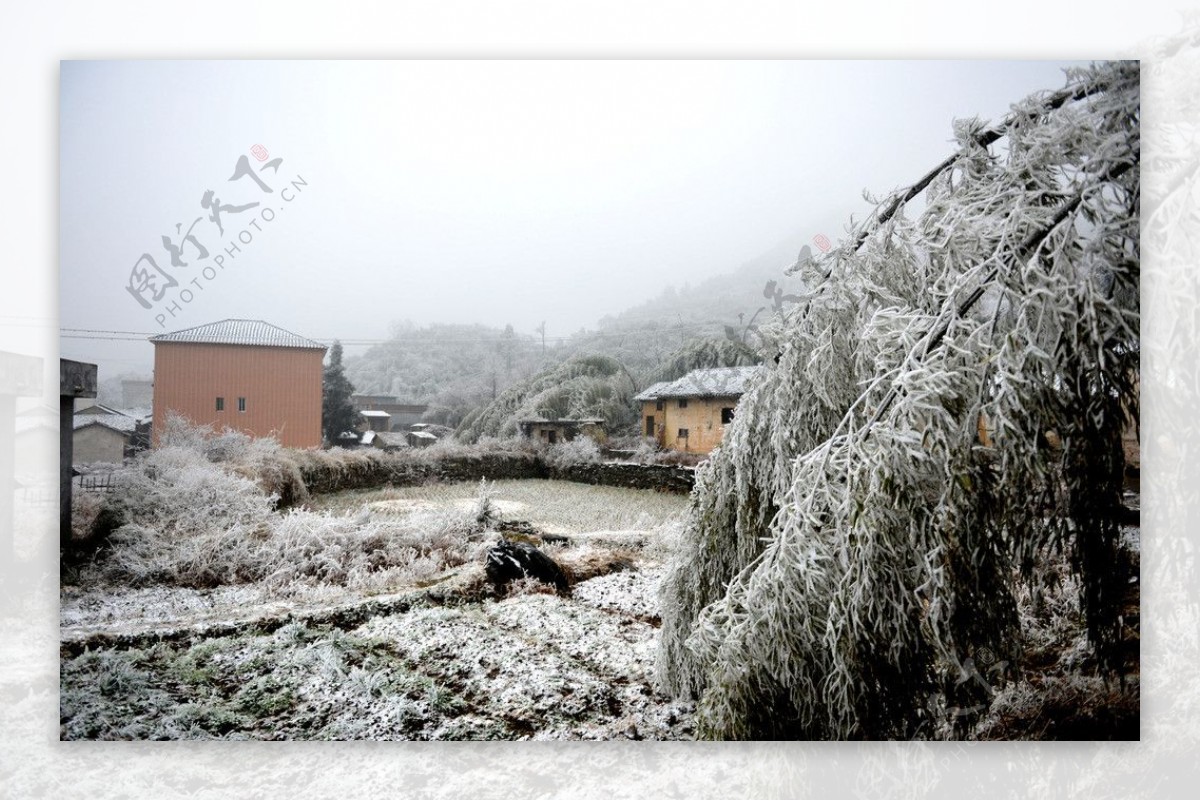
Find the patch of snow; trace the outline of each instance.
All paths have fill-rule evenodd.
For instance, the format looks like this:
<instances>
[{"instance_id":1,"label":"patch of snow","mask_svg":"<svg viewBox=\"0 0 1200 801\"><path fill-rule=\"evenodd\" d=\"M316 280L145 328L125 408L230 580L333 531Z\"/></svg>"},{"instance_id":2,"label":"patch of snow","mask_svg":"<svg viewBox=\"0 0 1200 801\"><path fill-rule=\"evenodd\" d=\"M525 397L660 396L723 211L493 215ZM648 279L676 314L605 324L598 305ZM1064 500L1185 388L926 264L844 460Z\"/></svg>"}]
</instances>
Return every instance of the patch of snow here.
<instances>
[{"instance_id":1,"label":"patch of snow","mask_svg":"<svg viewBox=\"0 0 1200 801\"><path fill-rule=\"evenodd\" d=\"M649 568L639 570L621 571L598 577L576 585L572 592L576 601L604 610L614 611L641 618L657 617L659 610L658 589L664 573L662 568Z\"/></svg>"}]
</instances>

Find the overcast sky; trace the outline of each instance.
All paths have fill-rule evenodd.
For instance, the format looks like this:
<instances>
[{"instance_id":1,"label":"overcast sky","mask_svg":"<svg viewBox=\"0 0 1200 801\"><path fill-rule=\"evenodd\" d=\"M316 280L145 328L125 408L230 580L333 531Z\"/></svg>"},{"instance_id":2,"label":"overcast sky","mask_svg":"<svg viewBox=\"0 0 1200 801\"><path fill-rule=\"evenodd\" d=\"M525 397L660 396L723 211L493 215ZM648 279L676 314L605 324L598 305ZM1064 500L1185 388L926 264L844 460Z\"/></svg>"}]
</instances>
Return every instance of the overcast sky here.
<instances>
[{"instance_id":1,"label":"overcast sky","mask_svg":"<svg viewBox=\"0 0 1200 801\"><path fill-rule=\"evenodd\" d=\"M545 319L548 336L566 336L662 291L733 269L790 238L841 235L850 216L868 211L861 191L883 192L913 181L952 150L951 121L977 115L995 121L1029 92L1062 87L1064 62L581 61L63 62L61 70L60 296L62 329L159 333L231 317L260 318L315 339L379 340L396 321L510 324L528 335ZM101 364L101 377L151 369L152 346L138 342L63 337L62 356ZM156 277L155 285L133 281L148 309L128 289L134 267ZM221 232L202 202L208 191L220 212ZM177 267L163 244L164 234L180 249Z\"/></svg>"}]
</instances>

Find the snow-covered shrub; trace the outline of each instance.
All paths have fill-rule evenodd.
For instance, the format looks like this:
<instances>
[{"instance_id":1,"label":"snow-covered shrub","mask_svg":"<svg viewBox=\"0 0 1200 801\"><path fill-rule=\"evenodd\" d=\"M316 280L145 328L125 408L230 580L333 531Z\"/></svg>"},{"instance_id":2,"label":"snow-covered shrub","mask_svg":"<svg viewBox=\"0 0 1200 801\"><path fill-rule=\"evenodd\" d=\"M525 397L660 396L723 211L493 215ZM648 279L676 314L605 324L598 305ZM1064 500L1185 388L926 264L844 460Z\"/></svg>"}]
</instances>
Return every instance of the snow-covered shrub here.
<instances>
[{"instance_id":1,"label":"snow-covered shrub","mask_svg":"<svg viewBox=\"0 0 1200 801\"><path fill-rule=\"evenodd\" d=\"M493 528L500 519L500 513L493 500L495 493L494 483L490 485L485 479L481 479L478 490L478 495L472 513L472 518L475 525L480 531Z\"/></svg>"},{"instance_id":2,"label":"snow-covered shrub","mask_svg":"<svg viewBox=\"0 0 1200 801\"><path fill-rule=\"evenodd\" d=\"M127 468L113 474L113 488L107 503L125 522L157 528L169 536L241 525L252 527L264 523L270 514L277 498L264 493L255 482L208 459L202 450L195 446L166 445L143 453Z\"/></svg>"},{"instance_id":3,"label":"snow-covered shrub","mask_svg":"<svg viewBox=\"0 0 1200 801\"><path fill-rule=\"evenodd\" d=\"M278 495L268 489L280 485L294 493L301 464L273 440L254 440L233 431L218 435L176 421L169 425L162 447L141 454L130 466L114 474L114 488L104 506L123 523L110 537L104 555L84 576L134 585L161 583L195 587L254 582L280 589L293 582L368 587L428 578L452 566L479 558L485 545L483 535L498 517L485 484L475 507L416 513L401 520L374 520L366 510L354 516L336 516L294 509L283 515L276 511ZM323 464L361 461L344 452L318 456Z\"/></svg>"},{"instance_id":4,"label":"snow-covered shrub","mask_svg":"<svg viewBox=\"0 0 1200 801\"><path fill-rule=\"evenodd\" d=\"M797 265L810 292L761 328L772 346L767 370L744 395L720 446L698 474L680 557L665 580L659 680L674 693L699 696L700 734L711 737L804 738L900 737L941 728L946 710L987 704L973 684L956 682L966 658L981 648L1012 661L1019 627L1013 568L1028 572L1044 549L1067 553L1079 576L1079 600L1100 665L1114 670L1123 572L1115 569L1122 470L1121 428L1136 412L1139 339L1139 77L1137 64L1121 62L1070 72L1066 89L1020 102L997 130L973 120L955 124L960 150L911 187L894 193L832 252ZM924 208L909 218L905 205L923 192ZM1048 445L1049 430L1057 432L1063 447Z\"/></svg>"},{"instance_id":5,"label":"snow-covered shrub","mask_svg":"<svg viewBox=\"0 0 1200 801\"><path fill-rule=\"evenodd\" d=\"M237 524L168 532L161 528L134 523L122 527L111 536L108 555L94 568L99 579L132 585L165 584L202 588L244 583L259 583L273 590L285 590L291 585L335 585L361 589L375 589L429 579L452 567L480 559L490 540L476 520L476 510L453 509L415 513L404 519L373 520L368 512L352 517L294 509L282 514L274 514L258 525Z\"/></svg>"},{"instance_id":6,"label":"snow-covered shrub","mask_svg":"<svg viewBox=\"0 0 1200 801\"><path fill-rule=\"evenodd\" d=\"M271 437L254 438L242 432L226 428L216 432L211 426L196 424L181 416L170 412L160 438L160 447L167 448L173 447L201 454L211 462L226 465L234 472L256 482L268 495L273 495L286 506L307 500L308 492L296 457L297 451L283 447L277 440Z\"/></svg>"},{"instance_id":7,"label":"snow-covered shrub","mask_svg":"<svg viewBox=\"0 0 1200 801\"><path fill-rule=\"evenodd\" d=\"M363 589L406 584L431 578L452 567L479 560L490 541L476 521L474 511L453 510L418 513L405 520L372 521L367 515L356 519L292 509L282 516L260 543L258 553L263 565L259 579L272 587L285 587L291 583L334 584Z\"/></svg>"},{"instance_id":8,"label":"snow-covered shrub","mask_svg":"<svg viewBox=\"0 0 1200 801\"><path fill-rule=\"evenodd\" d=\"M554 468L562 469L578 465L593 464L598 463L601 459L600 450L596 443L590 437L578 435L575 439L554 444L547 448L543 457L547 464Z\"/></svg>"},{"instance_id":9,"label":"snow-covered shrub","mask_svg":"<svg viewBox=\"0 0 1200 801\"><path fill-rule=\"evenodd\" d=\"M631 460L643 464L652 464L661 452L657 442L653 437L639 437L631 455Z\"/></svg>"}]
</instances>

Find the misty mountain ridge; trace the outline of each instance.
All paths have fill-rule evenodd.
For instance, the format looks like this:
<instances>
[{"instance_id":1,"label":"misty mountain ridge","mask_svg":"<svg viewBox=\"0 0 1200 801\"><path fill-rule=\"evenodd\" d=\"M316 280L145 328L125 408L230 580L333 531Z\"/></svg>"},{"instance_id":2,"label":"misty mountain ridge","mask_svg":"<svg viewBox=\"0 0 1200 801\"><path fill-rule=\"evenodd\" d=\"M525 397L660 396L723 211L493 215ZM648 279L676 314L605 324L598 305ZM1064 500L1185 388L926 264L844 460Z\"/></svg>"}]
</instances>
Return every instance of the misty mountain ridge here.
<instances>
[{"instance_id":1,"label":"misty mountain ridge","mask_svg":"<svg viewBox=\"0 0 1200 801\"><path fill-rule=\"evenodd\" d=\"M679 288L672 286L618 314L603 318L595 330L582 330L570 336L543 341L539 335L517 334L511 325L502 328L483 325L433 324L419 327L407 321L393 324L391 339L345 361L346 375L360 394L393 395L403 402L430 404L425 420L455 427L473 412L497 400L505 391L575 358L608 357L624 367L637 390L658 379L680 360L680 352L692 348L697 353L718 354L720 342L742 338L747 324L764 322L774 305L763 290L772 280L784 292L794 292L801 283L784 272L796 261L804 240L797 234L735 269ZM696 350L704 340L708 346Z\"/></svg>"},{"instance_id":2,"label":"misty mountain ridge","mask_svg":"<svg viewBox=\"0 0 1200 801\"><path fill-rule=\"evenodd\" d=\"M694 283L687 282L680 288L670 284L657 295L616 314L603 317L598 324L598 331L606 333L631 328L659 328L672 325L702 327L701 333L718 336L723 335L723 325L746 325L761 307L765 316L772 304L763 292L768 282L773 281L785 292L795 292L802 286L798 279L786 274L786 269L795 263L800 252L807 242L807 235L797 233L731 271L717 274Z\"/></svg>"}]
</instances>

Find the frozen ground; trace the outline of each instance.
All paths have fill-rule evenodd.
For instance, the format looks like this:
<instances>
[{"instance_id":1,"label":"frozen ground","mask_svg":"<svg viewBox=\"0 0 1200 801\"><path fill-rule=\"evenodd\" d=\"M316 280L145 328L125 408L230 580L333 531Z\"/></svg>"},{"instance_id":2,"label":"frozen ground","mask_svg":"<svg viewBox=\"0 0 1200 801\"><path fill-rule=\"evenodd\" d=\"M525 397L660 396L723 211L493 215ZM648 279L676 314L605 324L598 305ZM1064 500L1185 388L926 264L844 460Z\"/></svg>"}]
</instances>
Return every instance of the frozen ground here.
<instances>
[{"instance_id":1,"label":"frozen ground","mask_svg":"<svg viewBox=\"0 0 1200 801\"><path fill-rule=\"evenodd\" d=\"M692 707L656 695L651 681L658 634L657 588L676 515L686 499L643 492L545 482L510 482L496 487L493 501L502 518L532 521L538 530L571 535L572 543L545 548L578 578L568 598L530 580L498 596L483 582L481 565L466 565L428 582L368 593L343 586L294 584L280 589L248 584L202 589L160 586L118 589L112 586L62 587L60 614L62 651L60 736L64 739L686 739L692 736ZM323 499L318 508L333 514L401 516L472 503L477 486L450 486L346 494Z\"/></svg>"},{"instance_id":2,"label":"frozen ground","mask_svg":"<svg viewBox=\"0 0 1200 801\"><path fill-rule=\"evenodd\" d=\"M691 737L691 705L673 703L655 693L651 680L658 633L653 601L660 570L651 568L622 571L581 582L571 598L555 596L528 584L509 597L450 605L419 601L403 611L351 619L294 621L269 632L253 625L226 635L139 640L129 647L98 648L63 660L60 735L65 739L148 739L211 738L234 739L679 739ZM233 607L237 596L232 591L219 601ZM194 597L170 607L182 611Z\"/></svg>"}]
</instances>

